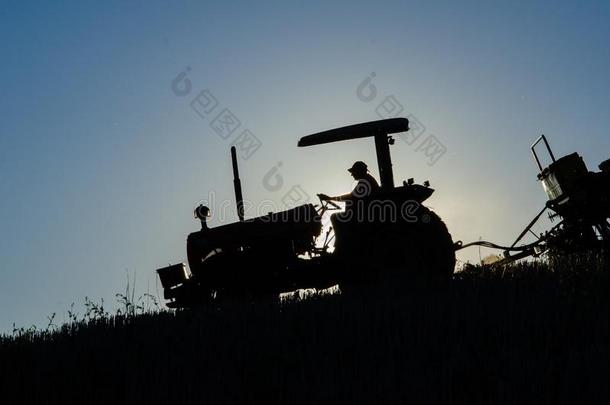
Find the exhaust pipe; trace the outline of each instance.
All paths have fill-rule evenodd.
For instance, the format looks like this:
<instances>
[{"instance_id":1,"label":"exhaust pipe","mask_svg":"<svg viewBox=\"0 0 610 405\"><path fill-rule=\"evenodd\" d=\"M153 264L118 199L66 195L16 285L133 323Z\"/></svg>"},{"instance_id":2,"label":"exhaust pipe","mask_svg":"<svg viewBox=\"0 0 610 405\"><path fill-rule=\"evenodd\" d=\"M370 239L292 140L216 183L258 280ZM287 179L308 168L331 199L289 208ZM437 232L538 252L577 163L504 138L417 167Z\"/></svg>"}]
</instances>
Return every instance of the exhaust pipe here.
<instances>
[{"instance_id":1,"label":"exhaust pipe","mask_svg":"<svg viewBox=\"0 0 610 405\"><path fill-rule=\"evenodd\" d=\"M231 149L231 153L233 172L233 177L234 189L236 201L237 211L238 217L240 222L244 221L243 199L242 192L241 183L239 175L236 152L236 147L232 145Z\"/></svg>"}]
</instances>

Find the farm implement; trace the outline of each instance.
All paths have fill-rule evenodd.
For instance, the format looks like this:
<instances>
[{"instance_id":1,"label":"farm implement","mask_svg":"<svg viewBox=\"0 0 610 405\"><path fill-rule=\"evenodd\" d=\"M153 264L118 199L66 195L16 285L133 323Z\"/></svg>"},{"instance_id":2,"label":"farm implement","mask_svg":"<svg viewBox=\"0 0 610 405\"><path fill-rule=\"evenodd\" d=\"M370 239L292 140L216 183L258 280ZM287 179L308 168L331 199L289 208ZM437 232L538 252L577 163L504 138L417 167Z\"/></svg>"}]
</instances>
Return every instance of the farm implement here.
<instances>
[{"instance_id":1,"label":"farm implement","mask_svg":"<svg viewBox=\"0 0 610 405\"><path fill-rule=\"evenodd\" d=\"M539 170L538 177L547 196L548 200L541 210L524 229L510 246L501 246L483 240L463 245L458 241L457 250L472 246L480 246L504 250L503 258L493 265L507 264L531 256L537 257L550 251L564 254L595 251L603 251L607 253L610 249L610 159L599 164L599 172L592 172L588 170L582 157L576 152L556 159L545 135L541 135L531 147L531 152ZM542 234L535 234L532 230L546 211L553 227ZM542 143L545 148L552 163L544 168L536 148ZM534 241L528 244L518 245L529 234L533 235Z\"/></svg>"}]
</instances>

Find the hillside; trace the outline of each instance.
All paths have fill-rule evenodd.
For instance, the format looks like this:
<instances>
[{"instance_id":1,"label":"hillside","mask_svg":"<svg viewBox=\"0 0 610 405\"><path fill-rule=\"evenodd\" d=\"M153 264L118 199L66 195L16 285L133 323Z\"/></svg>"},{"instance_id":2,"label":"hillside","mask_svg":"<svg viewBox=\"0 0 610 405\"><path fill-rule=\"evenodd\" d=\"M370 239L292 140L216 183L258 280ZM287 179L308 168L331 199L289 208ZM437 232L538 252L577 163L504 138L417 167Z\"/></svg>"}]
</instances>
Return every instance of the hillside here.
<instances>
[{"instance_id":1,"label":"hillside","mask_svg":"<svg viewBox=\"0 0 610 405\"><path fill-rule=\"evenodd\" d=\"M608 403L610 395L607 379L610 372L610 273L594 262L565 262L558 266L528 264L495 271L479 267L469 268L450 281L433 283L414 280L403 285L379 286L356 294L319 297L285 304L259 303L232 303L183 312L154 311L138 315L91 316L89 321L79 319L50 332L16 331L14 335L2 337L0 349L0 379L3 393L15 398L14 403L276 403L305 404L325 402L402 404L409 403Z\"/></svg>"}]
</instances>

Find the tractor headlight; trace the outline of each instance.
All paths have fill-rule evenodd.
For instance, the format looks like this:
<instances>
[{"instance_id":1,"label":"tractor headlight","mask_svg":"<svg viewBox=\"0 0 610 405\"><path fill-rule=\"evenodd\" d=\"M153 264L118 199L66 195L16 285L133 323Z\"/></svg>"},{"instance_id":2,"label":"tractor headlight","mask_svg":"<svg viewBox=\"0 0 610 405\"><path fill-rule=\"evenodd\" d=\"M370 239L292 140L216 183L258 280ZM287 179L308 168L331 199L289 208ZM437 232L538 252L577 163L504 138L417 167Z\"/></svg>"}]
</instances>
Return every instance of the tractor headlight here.
<instances>
[{"instance_id":1,"label":"tractor headlight","mask_svg":"<svg viewBox=\"0 0 610 405\"><path fill-rule=\"evenodd\" d=\"M210 209L206 206L205 206L201 204L195 208L194 213L195 218L199 219L200 220L205 220L205 219L210 217Z\"/></svg>"}]
</instances>

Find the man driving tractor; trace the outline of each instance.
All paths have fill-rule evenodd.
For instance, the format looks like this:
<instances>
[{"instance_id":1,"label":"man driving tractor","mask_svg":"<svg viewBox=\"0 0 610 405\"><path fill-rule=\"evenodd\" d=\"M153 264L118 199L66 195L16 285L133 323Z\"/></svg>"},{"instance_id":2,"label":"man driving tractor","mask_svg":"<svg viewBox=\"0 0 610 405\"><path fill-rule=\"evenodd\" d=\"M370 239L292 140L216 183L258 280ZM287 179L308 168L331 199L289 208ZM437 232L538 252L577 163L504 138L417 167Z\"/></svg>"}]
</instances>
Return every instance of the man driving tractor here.
<instances>
[{"instance_id":1,"label":"man driving tractor","mask_svg":"<svg viewBox=\"0 0 610 405\"><path fill-rule=\"evenodd\" d=\"M361 216L366 214L367 210L364 202L374 193L378 191L380 187L377 181L368 171L367 165L361 161L356 161L348 171L357 182L352 191L346 194L332 197L324 194L317 194L321 201L330 201L345 202L346 204L344 212L331 215L331 223L336 235L335 245L335 249L338 249L337 242L345 239L349 232L346 228L351 220L356 216L361 220Z\"/></svg>"}]
</instances>

